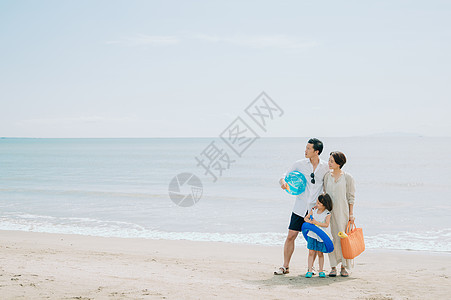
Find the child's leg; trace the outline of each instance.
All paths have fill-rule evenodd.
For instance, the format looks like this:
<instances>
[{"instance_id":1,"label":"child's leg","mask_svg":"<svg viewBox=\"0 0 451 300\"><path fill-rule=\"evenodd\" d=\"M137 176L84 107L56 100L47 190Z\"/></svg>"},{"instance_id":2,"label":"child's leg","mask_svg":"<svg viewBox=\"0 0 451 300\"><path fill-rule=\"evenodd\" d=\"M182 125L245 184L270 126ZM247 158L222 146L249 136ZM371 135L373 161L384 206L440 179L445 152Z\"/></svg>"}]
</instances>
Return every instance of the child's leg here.
<instances>
[{"instance_id":1,"label":"child's leg","mask_svg":"<svg viewBox=\"0 0 451 300\"><path fill-rule=\"evenodd\" d=\"M319 272L324 272L324 254L322 252L318 251L316 251L318 256L319 266Z\"/></svg>"},{"instance_id":2,"label":"child's leg","mask_svg":"<svg viewBox=\"0 0 451 300\"><path fill-rule=\"evenodd\" d=\"M316 251L312 250L309 249L308 262L308 272L312 272L312 270L314 262L316 255Z\"/></svg>"}]
</instances>

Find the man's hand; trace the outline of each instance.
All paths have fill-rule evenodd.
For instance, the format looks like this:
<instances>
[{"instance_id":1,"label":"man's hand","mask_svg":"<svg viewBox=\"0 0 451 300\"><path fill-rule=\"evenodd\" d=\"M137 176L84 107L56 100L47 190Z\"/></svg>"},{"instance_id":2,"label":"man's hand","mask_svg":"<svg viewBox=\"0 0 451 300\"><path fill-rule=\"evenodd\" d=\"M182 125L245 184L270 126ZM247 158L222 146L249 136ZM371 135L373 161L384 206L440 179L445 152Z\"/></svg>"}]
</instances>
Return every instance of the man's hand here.
<instances>
[{"instance_id":1,"label":"man's hand","mask_svg":"<svg viewBox=\"0 0 451 300\"><path fill-rule=\"evenodd\" d=\"M284 179L281 179L279 182L281 186L281 188L285 190L290 188L288 186L288 185L285 181Z\"/></svg>"}]
</instances>

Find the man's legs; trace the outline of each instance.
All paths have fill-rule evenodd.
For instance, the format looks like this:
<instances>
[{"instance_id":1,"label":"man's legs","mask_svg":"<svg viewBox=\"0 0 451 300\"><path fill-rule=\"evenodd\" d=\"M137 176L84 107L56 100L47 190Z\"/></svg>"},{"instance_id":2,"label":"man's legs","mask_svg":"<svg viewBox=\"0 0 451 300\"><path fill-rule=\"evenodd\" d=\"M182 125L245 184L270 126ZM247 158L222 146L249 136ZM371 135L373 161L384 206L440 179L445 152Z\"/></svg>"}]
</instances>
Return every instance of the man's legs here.
<instances>
[{"instance_id":1,"label":"man's legs","mask_svg":"<svg viewBox=\"0 0 451 300\"><path fill-rule=\"evenodd\" d=\"M294 251L295 244L295 240L300 232L293 230L289 229L287 238L286 239L284 246L284 262L283 266L286 268L288 268L292 255Z\"/></svg>"},{"instance_id":2,"label":"man's legs","mask_svg":"<svg viewBox=\"0 0 451 300\"><path fill-rule=\"evenodd\" d=\"M304 217L301 217L293 212L291 216L290 224L288 228L288 234L284 246L284 261L283 266L278 269L278 270L273 273L276 275L288 274L288 270L291 258L294 251L295 245L295 240L301 230L302 226L304 222Z\"/></svg>"}]
</instances>

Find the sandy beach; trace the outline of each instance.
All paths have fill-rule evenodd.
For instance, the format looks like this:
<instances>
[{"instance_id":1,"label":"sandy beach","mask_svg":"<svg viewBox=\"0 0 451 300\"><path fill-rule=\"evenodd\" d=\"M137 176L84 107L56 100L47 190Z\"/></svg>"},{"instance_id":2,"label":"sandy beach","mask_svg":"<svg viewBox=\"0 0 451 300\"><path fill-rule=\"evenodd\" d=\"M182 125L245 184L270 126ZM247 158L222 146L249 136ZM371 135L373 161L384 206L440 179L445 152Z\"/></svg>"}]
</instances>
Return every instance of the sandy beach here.
<instances>
[{"instance_id":1,"label":"sandy beach","mask_svg":"<svg viewBox=\"0 0 451 300\"><path fill-rule=\"evenodd\" d=\"M290 275L276 276L272 274L273 269L280 264L282 257L282 247L242 245L224 243L110 238L11 231L0 231L0 287L2 299L104 299L109 298L128 299L290 299L312 297L327 299L338 297L345 299L448 299L451 289L451 254L429 254L420 252L368 250L357 259L355 268L348 279L340 277L321 279L317 277L310 279L303 278L306 268L306 250L300 246L296 249L292 262Z\"/></svg>"}]
</instances>

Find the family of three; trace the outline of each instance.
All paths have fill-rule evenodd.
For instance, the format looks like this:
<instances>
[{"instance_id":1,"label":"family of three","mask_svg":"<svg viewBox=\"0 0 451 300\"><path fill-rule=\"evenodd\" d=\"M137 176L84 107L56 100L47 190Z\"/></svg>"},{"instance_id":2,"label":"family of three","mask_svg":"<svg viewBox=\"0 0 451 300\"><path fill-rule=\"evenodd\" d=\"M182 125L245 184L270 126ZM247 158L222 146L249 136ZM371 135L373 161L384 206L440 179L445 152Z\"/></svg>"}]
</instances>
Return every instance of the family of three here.
<instances>
[{"instance_id":1,"label":"family of three","mask_svg":"<svg viewBox=\"0 0 451 300\"><path fill-rule=\"evenodd\" d=\"M314 137L308 141L305 151L305 158L295 162L287 172L299 171L308 178L305 191L296 197L286 240L284 246L284 261L282 266L273 273L279 275L289 274L289 265L294 249L296 239L304 222L312 223L318 226L331 236L334 244L334 251L328 254L331 268L329 276L333 277L337 276L337 266L341 263L340 275L344 277L349 276L348 270L352 267L354 261L343 258L340 240L338 233L345 230L349 221L354 222L353 208L355 197L355 186L353 177L342 169L346 162L345 154L337 151L331 152L328 162L321 160L319 156L323 150L323 143ZM324 270L324 259L325 245L319 236L309 230L307 245L309 250L308 259L308 269L305 277L310 278L314 273L313 265L317 255L319 264L319 277L326 277ZM279 182L282 188L287 190L288 186L283 177Z\"/></svg>"}]
</instances>

